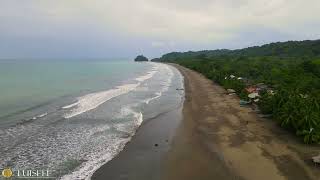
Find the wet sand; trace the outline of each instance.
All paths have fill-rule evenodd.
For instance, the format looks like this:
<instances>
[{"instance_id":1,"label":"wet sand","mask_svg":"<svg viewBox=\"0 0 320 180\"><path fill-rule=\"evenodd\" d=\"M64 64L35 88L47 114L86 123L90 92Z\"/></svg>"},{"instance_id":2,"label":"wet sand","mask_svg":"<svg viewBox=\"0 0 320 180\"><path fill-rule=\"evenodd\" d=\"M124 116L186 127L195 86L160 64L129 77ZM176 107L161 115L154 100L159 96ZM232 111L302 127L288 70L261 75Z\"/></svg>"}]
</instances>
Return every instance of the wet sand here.
<instances>
[{"instance_id":1,"label":"wet sand","mask_svg":"<svg viewBox=\"0 0 320 180\"><path fill-rule=\"evenodd\" d=\"M158 180L163 179L163 162L165 161L167 152L168 152L177 128L181 121L182 103L181 106L164 113L152 119L147 119L140 127L132 139L116 157L97 170L93 175L91 179L96 180L122 180L126 179L135 180Z\"/></svg>"},{"instance_id":2,"label":"wet sand","mask_svg":"<svg viewBox=\"0 0 320 180\"><path fill-rule=\"evenodd\" d=\"M207 180L220 179L276 180L289 179L297 180L320 179L320 166L313 164L310 160L312 156L317 155L320 151L320 145L304 145L297 137L282 129L272 120L259 117L251 107L240 107L238 97L227 95L225 90L204 77L198 73L180 66L172 64L184 75L185 87L185 99L182 111L182 115L180 119L181 107L159 116L143 124L133 138L119 155L103 166L93 175L92 179L128 179L151 180L155 179L174 180Z\"/></svg>"}]
</instances>

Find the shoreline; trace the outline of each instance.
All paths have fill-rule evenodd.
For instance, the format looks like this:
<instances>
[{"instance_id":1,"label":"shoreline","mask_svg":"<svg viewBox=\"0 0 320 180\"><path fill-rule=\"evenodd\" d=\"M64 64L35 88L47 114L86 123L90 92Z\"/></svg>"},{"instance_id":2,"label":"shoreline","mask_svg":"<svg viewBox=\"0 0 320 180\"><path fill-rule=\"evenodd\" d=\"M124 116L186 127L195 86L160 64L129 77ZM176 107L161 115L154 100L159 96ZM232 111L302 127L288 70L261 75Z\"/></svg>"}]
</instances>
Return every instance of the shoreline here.
<instances>
[{"instance_id":1,"label":"shoreline","mask_svg":"<svg viewBox=\"0 0 320 180\"><path fill-rule=\"evenodd\" d=\"M258 179L265 180L273 179L277 180L288 179L300 180L305 179L317 179L320 175L319 168L309 161L311 157L320 151L320 146L305 145L296 139L293 135L279 127L276 123L269 119L259 117L250 107L240 107L238 97L227 95L225 89L209 80L199 73L175 64L169 64L179 70L184 77L185 97L183 106L166 114L161 115L142 125L132 139L116 157L98 169L91 179L137 179L141 180L162 179L168 180L219 179L243 179L254 180ZM166 127L170 128L170 136L166 135ZM154 141L165 142L155 146ZM176 118L182 115L181 120ZM148 138L152 134L157 135Z\"/></svg>"},{"instance_id":2,"label":"shoreline","mask_svg":"<svg viewBox=\"0 0 320 180\"><path fill-rule=\"evenodd\" d=\"M167 112L162 113L157 116L147 120L140 126L131 140L127 143L122 151L112 159L95 171L91 178L93 180L117 179L152 180L162 180L163 164L167 152L168 152L177 127L181 121L182 103L180 106Z\"/></svg>"},{"instance_id":3,"label":"shoreline","mask_svg":"<svg viewBox=\"0 0 320 180\"><path fill-rule=\"evenodd\" d=\"M155 112L160 114L146 118L138 128L135 133L131 138L131 139L119 153L109 161L103 165L96 171L92 174L91 179L99 179L103 180L108 179L122 179L151 180L149 179L158 180L162 179L163 168L163 164L165 157L171 146L172 140L176 132L176 128L180 125L184 98L184 93L179 92L183 84L182 76L176 68L169 66L172 68L181 76L172 83L169 89L170 93L164 96L174 97L174 96L180 97L176 100L173 98L170 102L173 100L175 104L170 104L171 109L167 109L166 111L159 113L159 109L154 109Z\"/></svg>"}]
</instances>

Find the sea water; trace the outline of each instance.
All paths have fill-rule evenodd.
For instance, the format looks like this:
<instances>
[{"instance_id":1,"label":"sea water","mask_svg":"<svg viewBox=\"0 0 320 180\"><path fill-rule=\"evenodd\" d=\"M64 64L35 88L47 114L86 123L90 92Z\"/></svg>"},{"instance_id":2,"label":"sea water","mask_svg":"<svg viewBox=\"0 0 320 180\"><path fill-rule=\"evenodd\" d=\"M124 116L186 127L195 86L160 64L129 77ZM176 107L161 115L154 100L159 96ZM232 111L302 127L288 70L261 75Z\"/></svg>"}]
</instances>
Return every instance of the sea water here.
<instances>
[{"instance_id":1,"label":"sea water","mask_svg":"<svg viewBox=\"0 0 320 180\"><path fill-rule=\"evenodd\" d=\"M157 63L139 63L117 60L84 60L80 61L62 60L1 60L0 65L0 154L0 167L9 167L13 169L48 169L58 179L89 179L94 171L117 155L125 146L142 123L156 116L179 106L182 101L183 91L178 90L183 87L183 78L177 70L169 65Z\"/></svg>"}]
</instances>

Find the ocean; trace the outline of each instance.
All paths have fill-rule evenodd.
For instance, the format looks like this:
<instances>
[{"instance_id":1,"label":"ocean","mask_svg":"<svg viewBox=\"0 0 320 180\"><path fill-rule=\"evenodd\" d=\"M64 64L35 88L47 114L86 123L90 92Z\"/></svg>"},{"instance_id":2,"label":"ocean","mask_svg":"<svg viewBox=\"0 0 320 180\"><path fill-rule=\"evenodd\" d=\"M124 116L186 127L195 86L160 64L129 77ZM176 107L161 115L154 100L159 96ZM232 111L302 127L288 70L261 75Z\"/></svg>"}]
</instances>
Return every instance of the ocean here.
<instances>
[{"instance_id":1,"label":"ocean","mask_svg":"<svg viewBox=\"0 0 320 180\"><path fill-rule=\"evenodd\" d=\"M121 60L43 60L0 60L0 67L0 167L9 167L14 170L21 169L48 169L52 176L58 179L90 179L91 175L100 167L109 161L121 151L134 135L140 125L157 116L180 106L184 95L183 89L183 78L177 69L165 64L146 62L141 63Z\"/></svg>"}]
</instances>

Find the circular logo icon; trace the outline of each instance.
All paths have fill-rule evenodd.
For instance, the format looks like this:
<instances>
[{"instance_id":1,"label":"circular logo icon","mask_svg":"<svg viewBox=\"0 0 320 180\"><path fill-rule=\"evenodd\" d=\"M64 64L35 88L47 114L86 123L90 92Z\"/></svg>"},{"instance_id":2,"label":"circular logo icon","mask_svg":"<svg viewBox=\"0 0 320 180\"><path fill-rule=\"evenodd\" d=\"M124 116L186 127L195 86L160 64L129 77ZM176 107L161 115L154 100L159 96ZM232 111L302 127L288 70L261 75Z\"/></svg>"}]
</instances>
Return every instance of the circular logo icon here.
<instances>
[{"instance_id":1,"label":"circular logo icon","mask_svg":"<svg viewBox=\"0 0 320 180\"><path fill-rule=\"evenodd\" d=\"M12 170L10 168L6 168L4 169L3 169L2 173L3 177L8 178L10 178L13 174Z\"/></svg>"}]
</instances>

